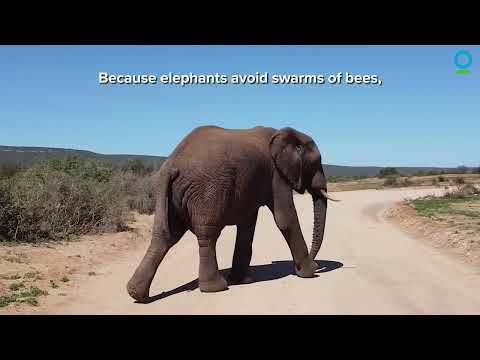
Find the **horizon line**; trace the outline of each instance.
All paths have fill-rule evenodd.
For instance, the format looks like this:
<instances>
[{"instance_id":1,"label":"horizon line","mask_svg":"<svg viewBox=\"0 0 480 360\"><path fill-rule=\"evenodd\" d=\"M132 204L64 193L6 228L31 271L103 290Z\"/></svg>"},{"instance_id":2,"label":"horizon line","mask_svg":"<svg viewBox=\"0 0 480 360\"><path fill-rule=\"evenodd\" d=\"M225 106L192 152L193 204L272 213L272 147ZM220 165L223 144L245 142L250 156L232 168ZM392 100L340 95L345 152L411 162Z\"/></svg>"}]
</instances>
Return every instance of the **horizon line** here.
<instances>
[{"instance_id":1,"label":"horizon line","mask_svg":"<svg viewBox=\"0 0 480 360\"><path fill-rule=\"evenodd\" d=\"M114 153L102 153L91 150L82 149L68 148L45 146L16 145L4 145L0 144L0 147L28 148L51 149L57 150L80 151L90 152L98 155L111 156L138 156L159 157L168 158L167 155L138 154ZM430 168L449 169L453 169L461 167L466 167L470 169L479 167L480 165L474 165L472 166L463 164L454 166L431 166L433 165L425 166L427 165L421 166L395 165L351 165L338 164L324 163L323 165L333 166L350 167L363 167L384 168L388 167L401 168ZM1 151L8 151L6 150L0 150Z\"/></svg>"}]
</instances>

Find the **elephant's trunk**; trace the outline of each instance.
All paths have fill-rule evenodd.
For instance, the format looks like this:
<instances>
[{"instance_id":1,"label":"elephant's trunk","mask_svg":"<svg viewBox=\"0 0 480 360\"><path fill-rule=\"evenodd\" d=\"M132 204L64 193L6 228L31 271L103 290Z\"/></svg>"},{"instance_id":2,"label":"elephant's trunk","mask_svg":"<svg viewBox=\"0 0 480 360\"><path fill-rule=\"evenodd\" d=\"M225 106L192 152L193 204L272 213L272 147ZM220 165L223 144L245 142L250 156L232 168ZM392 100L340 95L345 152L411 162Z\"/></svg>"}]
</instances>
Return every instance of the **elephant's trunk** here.
<instances>
[{"instance_id":1,"label":"elephant's trunk","mask_svg":"<svg viewBox=\"0 0 480 360\"><path fill-rule=\"evenodd\" d=\"M312 196L314 208L314 216L313 235L312 244L310 252L310 259L314 260L322 244L323 240L326 220L327 202L327 197L320 195L313 194Z\"/></svg>"}]
</instances>

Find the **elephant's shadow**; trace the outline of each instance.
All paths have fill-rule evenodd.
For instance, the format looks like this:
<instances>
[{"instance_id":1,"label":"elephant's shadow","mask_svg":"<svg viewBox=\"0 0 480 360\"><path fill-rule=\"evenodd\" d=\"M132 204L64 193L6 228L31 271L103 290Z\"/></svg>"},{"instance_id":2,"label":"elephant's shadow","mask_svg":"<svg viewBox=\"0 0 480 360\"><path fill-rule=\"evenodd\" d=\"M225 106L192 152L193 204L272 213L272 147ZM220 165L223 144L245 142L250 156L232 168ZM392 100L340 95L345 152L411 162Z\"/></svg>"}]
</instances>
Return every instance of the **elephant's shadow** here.
<instances>
[{"instance_id":1,"label":"elephant's shadow","mask_svg":"<svg viewBox=\"0 0 480 360\"><path fill-rule=\"evenodd\" d=\"M293 273L294 266L292 261L275 261L270 264L258 265L254 265L250 266L252 283L275 280L294 274ZM150 303L182 292L194 290L198 288L198 278L176 288L151 297L143 303ZM319 267L315 274L332 271L342 267L343 263L337 261L323 260L315 260ZM219 272L226 278L231 270L230 268L228 269L224 269ZM238 286L240 285L235 285L229 284L229 286Z\"/></svg>"}]
</instances>

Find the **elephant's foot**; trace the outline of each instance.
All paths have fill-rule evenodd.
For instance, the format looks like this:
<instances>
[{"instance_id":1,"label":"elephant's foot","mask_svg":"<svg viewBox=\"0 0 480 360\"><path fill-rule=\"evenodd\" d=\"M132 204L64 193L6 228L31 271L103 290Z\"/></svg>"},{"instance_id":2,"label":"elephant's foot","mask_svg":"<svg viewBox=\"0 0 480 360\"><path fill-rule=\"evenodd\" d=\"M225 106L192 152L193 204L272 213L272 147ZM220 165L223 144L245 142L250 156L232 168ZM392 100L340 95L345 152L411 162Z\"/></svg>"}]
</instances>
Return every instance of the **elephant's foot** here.
<instances>
[{"instance_id":1,"label":"elephant's foot","mask_svg":"<svg viewBox=\"0 0 480 360\"><path fill-rule=\"evenodd\" d=\"M144 286L141 286L132 279L127 283L127 291L130 296L135 300L141 303L145 302L149 297L149 288Z\"/></svg>"},{"instance_id":2,"label":"elephant's foot","mask_svg":"<svg viewBox=\"0 0 480 360\"><path fill-rule=\"evenodd\" d=\"M228 284L226 280L219 274L216 278L207 280L199 280L199 287L201 292L216 292L223 291L228 289Z\"/></svg>"},{"instance_id":3,"label":"elephant's foot","mask_svg":"<svg viewBox=\"0 0 480 360\"><path fill-rule=\"evenodd\" d=\"M228 283L233 285L253 283L253 279L249 273L248 271L241 271L243 272L238 271L234 271L232 270L228 276Z\"/></svg>"},{"instance_id":4,"label":"elephant's foot","mask_svg":"<svg viewBox=\"0 0 480 360\"><path fill-rule=\"evenodd\" d=\"M303 263L300 267L300 269L298 269L295 265L295 269L297 276L304 278L311 278L315 276L314 273L317 268L318 270L318 265L313 261L309 259Z\"/></svg>"}]
</instances>

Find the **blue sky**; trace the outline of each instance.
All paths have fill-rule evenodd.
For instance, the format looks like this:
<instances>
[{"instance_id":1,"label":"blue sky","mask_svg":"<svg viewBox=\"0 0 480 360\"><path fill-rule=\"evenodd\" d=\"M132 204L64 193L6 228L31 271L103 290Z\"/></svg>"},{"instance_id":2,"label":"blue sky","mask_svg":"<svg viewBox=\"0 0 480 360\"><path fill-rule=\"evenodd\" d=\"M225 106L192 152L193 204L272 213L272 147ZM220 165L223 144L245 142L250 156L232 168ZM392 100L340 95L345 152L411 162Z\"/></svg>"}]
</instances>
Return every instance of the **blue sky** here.
<instances>
[{"instance_id":1,"label":"blue sky","mask_svg":"<svg viewBox=\"0 0 480 360\"><path fill-rule=\"evenodd\" d=\"M105 153L168 155L182 138L196 126L210 124L231 128L246 128L259 125L277 127L291 126L311 135L317 142L325 163L344 165L411 166L477 166L480 162L480 46L0 46L0 144L73 148ZM200 74L223 73L228 75L267 72L271 74L326 74L335 73L378 74L383 82L382 86L283 85L200 85L181 87L177 85L127 86L97 84L100 71L128 74L196 73ZM455 74L454 56L458 50L468 50L474 57L470 75Z\"/></svg>"}]
</instances>

